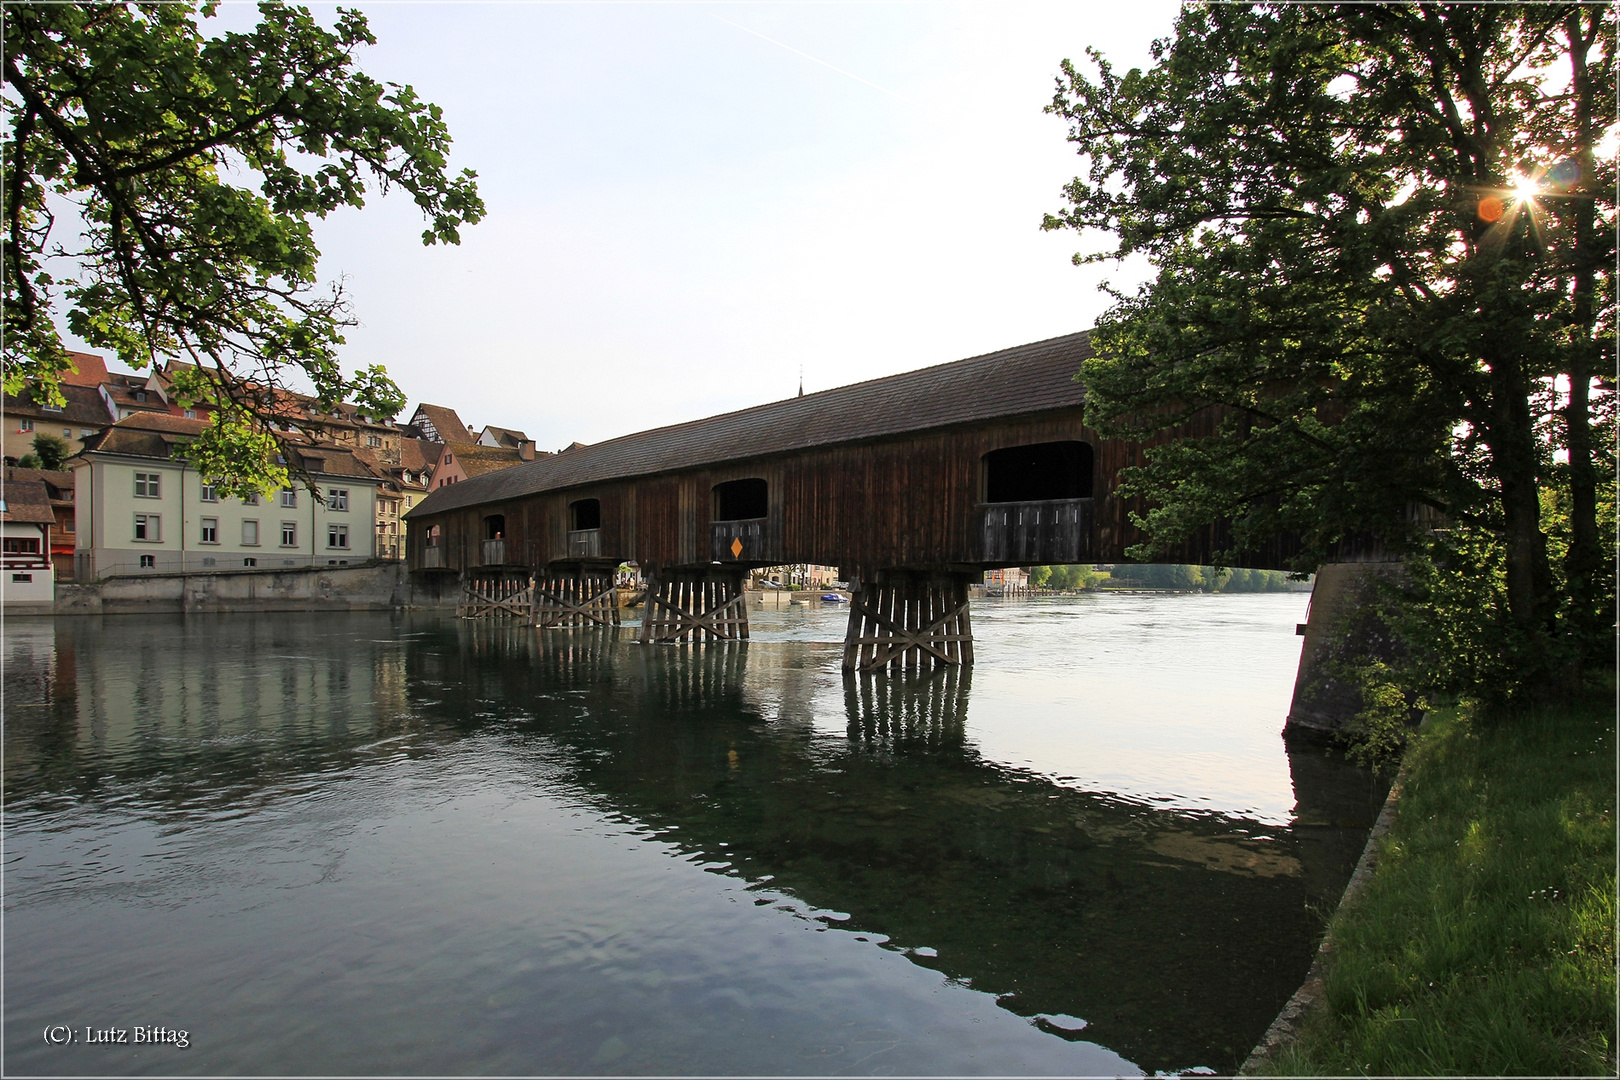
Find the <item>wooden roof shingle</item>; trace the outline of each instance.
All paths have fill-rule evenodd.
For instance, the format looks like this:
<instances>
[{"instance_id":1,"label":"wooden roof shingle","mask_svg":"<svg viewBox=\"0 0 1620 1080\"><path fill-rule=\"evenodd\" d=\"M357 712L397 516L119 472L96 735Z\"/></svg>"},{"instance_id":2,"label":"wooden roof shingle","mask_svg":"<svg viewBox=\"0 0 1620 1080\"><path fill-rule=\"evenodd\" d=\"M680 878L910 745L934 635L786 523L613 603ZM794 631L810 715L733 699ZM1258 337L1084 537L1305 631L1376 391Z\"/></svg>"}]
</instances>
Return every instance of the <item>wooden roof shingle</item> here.
<instances>
[{"instance_id":1,"label":"wooden roof shingle","mask_svg":"<svg viewBox=\"0 0 1620 1080\"><path fill-rule=\"evenodd\" d=\"M725 461L737 461L814 447L873 440L895 435L1082 405L1085 391L1075 379L1081 361L1092 356L1088 331L810 394L584 446L437 489L406 516L413 517L620 478L650 475Z\"/></svg>"}]
</instances>

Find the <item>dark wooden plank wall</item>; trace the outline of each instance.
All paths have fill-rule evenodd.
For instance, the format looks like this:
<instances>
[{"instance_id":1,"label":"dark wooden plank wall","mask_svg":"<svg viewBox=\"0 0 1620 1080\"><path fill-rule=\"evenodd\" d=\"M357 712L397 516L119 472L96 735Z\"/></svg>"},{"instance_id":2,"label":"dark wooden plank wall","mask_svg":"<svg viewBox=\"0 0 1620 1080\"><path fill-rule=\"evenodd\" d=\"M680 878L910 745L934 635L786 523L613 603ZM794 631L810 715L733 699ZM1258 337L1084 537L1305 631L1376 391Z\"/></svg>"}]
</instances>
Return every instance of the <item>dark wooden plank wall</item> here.
<instances>
[{"instance_id":1,"label":"dark wooden plank wall","mask_svg":"<svg viewBox=\"0 0 1620 1080\"><path fill-rule=\"evenodd\" d=\"M943 429L889 440L808 450L666 475L603 483L411 519L408 528L411 567L418 567L421 538L429 523L441 524L447 571L478 567L486 515L505 514L508 559L534 565L566 559L570 502L593 497L602 502L601 551L603 558L663 566L693 566L710 562L712 487L726 481L760 476L770 485L762 562L837 565L864 576L882 567L981 563L982 456L1002 447L1076 439L1094 447L1094 559L1099 562L1124 562L1126 548L1142 539L1128 517L1141 503L1113 496L1119 469L1142 463L1144 444L1100 438L1082 423L1080 410L960 429ZM1162 561L1205 563L1225 538L1208 529L1204 535L1162 556ZM1219 417L1211 413L1146 445L1212 433ZM1282 542L1241 562L1248 566L1283 568L1290 548Z\"/></svg>"}]
</instances>

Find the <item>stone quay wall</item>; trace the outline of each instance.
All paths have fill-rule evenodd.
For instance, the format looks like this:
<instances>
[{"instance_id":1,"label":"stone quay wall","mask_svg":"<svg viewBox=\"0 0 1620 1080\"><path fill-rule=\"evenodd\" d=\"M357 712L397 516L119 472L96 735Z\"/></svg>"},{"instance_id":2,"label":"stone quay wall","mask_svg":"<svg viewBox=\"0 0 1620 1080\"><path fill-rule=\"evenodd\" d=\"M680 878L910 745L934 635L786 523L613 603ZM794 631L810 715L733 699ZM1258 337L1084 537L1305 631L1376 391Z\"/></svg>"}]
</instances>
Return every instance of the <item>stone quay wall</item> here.
<instances>
[{"instance_id":1,"label":"stone quay wall","mask_svg":"<svg viewBox=\"0 0 1620 1080\"><path fill-rule=\"evenodd\" d=\"M112 577L90 584L57 584L53 615L201 612L352 611L455 607L461 587L452 575L411 576L399 562L375 562L353 566L132 575Z\"/></svg>"}]
</instances>

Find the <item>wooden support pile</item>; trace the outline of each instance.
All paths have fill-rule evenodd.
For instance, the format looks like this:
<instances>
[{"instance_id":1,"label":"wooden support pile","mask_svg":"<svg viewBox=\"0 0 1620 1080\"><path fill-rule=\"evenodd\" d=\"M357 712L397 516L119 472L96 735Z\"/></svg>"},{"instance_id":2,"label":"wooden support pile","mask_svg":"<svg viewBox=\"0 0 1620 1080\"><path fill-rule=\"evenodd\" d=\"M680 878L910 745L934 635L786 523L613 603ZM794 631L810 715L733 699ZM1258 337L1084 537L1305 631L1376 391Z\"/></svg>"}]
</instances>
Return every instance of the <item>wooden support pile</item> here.
<instances>
[{"instance_id":1,"label":"wooden support pile","mask_svg":"<svg viewBox=\"0 0 1620 1080\"><path fill-rule=\"evenodd\" d=\"M972 665L973 656L968 593L971 574L943 571L886 570L873 581L863 582L852 600L843 656L843 669L866 672L889 667L893 673L926 671L940 665Z\"/></svg>"},{"instance_id":2,"label":"wooden support pile","mask_svg":"<svg viewBox=\"0 0 1620 1080\"><path fill-rule=\"evenodd\" d=\"M512 616L525 619L529 618L533 587L532 580L525 575L497 574L473 575L464 581L462 598L456 610L459 618L488 618L502 616Z\"/></svg>"},{"instance_id":3,"label":"wooden support pile","mask_svg":"<svg viewBox=\"0 0 1620 1080\"><path fill-rule=\"evenodd\" d=\"M749 630L742 571L722 569L659 573L649 581L640 639L644 643L747 639Z\"/></svg>"},{"instance_id":4,"label":"wooden support pile","mask_svg":"<svg viewBox=\"0 0 1620 1080\"><path fill-rule=\"evenodd\" d=\"M581 566L577 567L549 567L540 571L535 583L533 613L533 625L540 628L558 627L617 626L620 620L614 572L608 569Z\"/></svg>"}]
</instances>

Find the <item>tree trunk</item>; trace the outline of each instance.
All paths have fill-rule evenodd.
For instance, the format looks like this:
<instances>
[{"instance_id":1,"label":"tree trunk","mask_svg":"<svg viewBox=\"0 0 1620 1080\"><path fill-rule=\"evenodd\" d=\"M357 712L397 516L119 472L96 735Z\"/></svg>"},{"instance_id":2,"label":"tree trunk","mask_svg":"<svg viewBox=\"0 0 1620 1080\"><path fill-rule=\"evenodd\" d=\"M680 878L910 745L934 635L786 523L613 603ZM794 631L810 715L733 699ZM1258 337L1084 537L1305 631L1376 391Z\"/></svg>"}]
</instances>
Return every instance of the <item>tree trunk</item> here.
<instances>
[{"instance_id":1,"label":"tree trunk","mask_svg":"<svg viewBox=\"0 0 1620 1080\"><path fill-rule=\"evenodd\" d=\"M1550 655L1550 628L1554 612L1546 538L1540 527L1540 503L1534 422L1530 407L1530 385L1522 360L1509 345L1489 355L1491 400L1490 429L1486 434L1491 453L1491 470L1500 485L1506 555L1506 586L1510 615L1532 645L1532 662L1542 662Z\"/></svg>"},{"instance_id":2,"label":"tree trunk","mask_svg":"<svg viewBox=\"0 0 1620 1080\"><path fill-rule=\"evenodd\" d=\"M1575 236L1571 356L1568 371L1571 395L1564 411L1571 496L1570 541L1564 564L1578 632L1590 633L1608 608L1592 591L1602 560L1597 529L1596 476L1592 461L1589 402L1591 377L1597 344L1593 339L1596 264L1592 251L1595 241L1595 199L1591 198L1595 166L1593 150L1594 89L1587 66L1587 53L1602 31L1603 11L1592 11L1590 27L1583 27L1581 13L1571 13L1566 21L1576 113L1575 120L1576 159L1581 170L1575 207Z\"/></svg>"}]
</instances>

